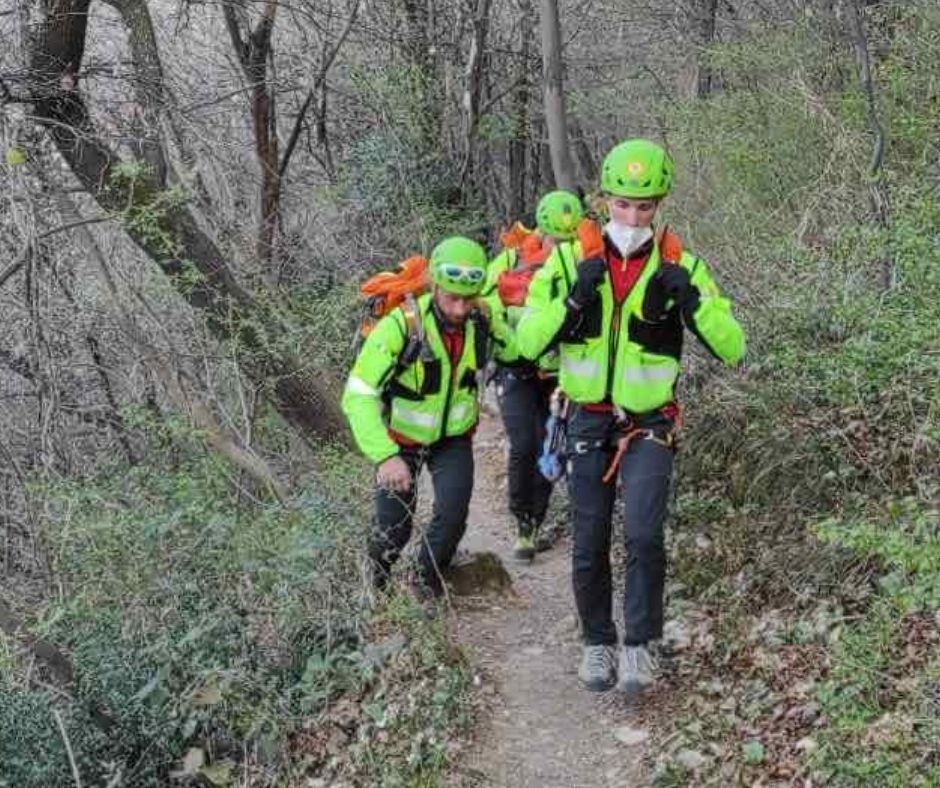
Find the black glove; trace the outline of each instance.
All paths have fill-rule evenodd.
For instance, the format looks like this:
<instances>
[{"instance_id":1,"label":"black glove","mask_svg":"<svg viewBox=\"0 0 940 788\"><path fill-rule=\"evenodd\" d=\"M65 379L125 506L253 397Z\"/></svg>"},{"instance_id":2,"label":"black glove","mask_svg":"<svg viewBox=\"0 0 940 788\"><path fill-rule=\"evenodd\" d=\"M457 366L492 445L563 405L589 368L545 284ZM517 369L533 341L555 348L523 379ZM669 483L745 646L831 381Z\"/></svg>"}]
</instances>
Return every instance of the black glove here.
<instances>
[{"instance_id":1,"label":"black glove","mask_svg":"<svg viewBox=\"0 0 940 788\"><path fill-rule=\"evenodd\" d=\"M600 258L592 258L578 263L578 277L569 294L569 302L577 309L581 309L594 301L597 296L597 287L602 282L607 271L607 262Z\"/></svg>"},{"instance_id":2,"label":"black glove","mask_svg":"<svg viewBox=\"0 0 940 788\"><path fill-rule=\"evenodd\" d=\"M673 264L668 264L661 267L656 275L666 295L681 306L685 304L690 294L691 284L690 276L687 270L682 266Z\"/></svg>"},{"instance_id":3,"label":"black glove","mask_svg":"<svg viewBox=\"0 0 940 788\"><path fill-rule=\"evenodd\" d=\"M652 278L647 289L643 307L644 316L649 320L659 321L663 319L667 311L668 302L671 301L687 315L694 311L698 298L698 289L691 284L690 275L684 267L674 264L664 264Z\"/></svg>"}]
</instances>

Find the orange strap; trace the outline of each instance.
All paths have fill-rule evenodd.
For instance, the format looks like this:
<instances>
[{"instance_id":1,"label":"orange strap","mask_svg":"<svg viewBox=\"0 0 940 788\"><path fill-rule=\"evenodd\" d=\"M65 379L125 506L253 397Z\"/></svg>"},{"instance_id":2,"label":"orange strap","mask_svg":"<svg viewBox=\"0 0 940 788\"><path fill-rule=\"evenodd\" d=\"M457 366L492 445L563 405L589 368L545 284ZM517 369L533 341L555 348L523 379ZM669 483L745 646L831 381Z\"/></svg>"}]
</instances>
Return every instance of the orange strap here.
<instances>
[{"instance_id":1,"label":"orange strap","mask_svg":"<svg viewBox=\"0 0 940 788\"><path fill-rule=\"evenodd\" d=\"M581 260L585 260L597 257L603 257L605 253L605 246L603 236L603 231L596 221L589 218L584 218L579 224L577 230L577 235L581 248Z\"/></svg>"},{"instance_id":2,"label":"orange strap","mask_svg":"<svg viewBox=\"0 0 940 788\"><path fill-rule=\"evenodd\" d=\"M664 438L659 438L653 429L647 428L634 428L621 435L617 443L617 448L611 461L603 477L603 483L609 483L614 479L619 468L623 457L634 440L641 437L646 440L651 440L671 450L675 444L675 435L673 431L667 432Z\"/></svg>"},{"instance_id":3,"label":"orange strap","mask_svg":"<svg viewBox=\"0 0 940 788\"><path fill-rule=\"evenodd\" d=\"M683 252L683 246L681 240L676 233L671 230L667 225L663 225L657 231L654 237L660 252L660 258L663 263L680 264Z\"/></svg>"}]
</instances>

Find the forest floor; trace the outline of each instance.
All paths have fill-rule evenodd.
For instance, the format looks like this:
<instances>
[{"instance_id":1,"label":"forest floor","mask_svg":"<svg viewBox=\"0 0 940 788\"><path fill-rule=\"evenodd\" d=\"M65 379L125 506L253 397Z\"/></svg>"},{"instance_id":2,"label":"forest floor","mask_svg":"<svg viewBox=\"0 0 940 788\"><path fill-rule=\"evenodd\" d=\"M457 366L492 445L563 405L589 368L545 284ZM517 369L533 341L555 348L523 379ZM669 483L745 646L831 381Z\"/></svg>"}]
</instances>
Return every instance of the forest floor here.
<instances>
[{"instance_id":1,"label":"forest floor","mask_svg":"<svg viewBox=\"0 0 940 788\"><path fill-rule=\"evenodd\" d=\"M813 754L826 719L816 694L831 666L830 651L844 621L834 600L822 598L802 609L747 604L734 589L702 595L684 584L712 558L713 542L694 525L667 524L667 540L673 565L667 580L664 642L667 652L656 684L641 697L630 699L615 690L595 694L582 688L576 676L581 645L570 577L570 539L563 534L551 549L525 564L512 558L514 526L507 508L505 436L498 415L484 414L475 442L476 479L467 532L461 548L470 555L495 554L493 575L503 575L501 584L470 576L466 588L453 587L450 617L457 640L468 655L474 678L475 725L462 743L447 782L451 788L589 788L697 785L820 785L826 780L813 770ZM614 577L613 613L620 627L624 556L620 523L615 511L611 554ZM549 518L564 521L565 490L556 489Z\"/></svg>"},{"instance_id":2,"label":"forest floor","mask_svg":"<svg viewBox=\"0 0 940 788\"><path fill-rule=\"evenodd\" d=\"M570 546L567 538L561 536L551 550L538 554L531 564L512 558L513 521L507 509L505 439L498 417L485 416L475 441L476 479L467 535L461 546L471 553L494 553L511 576L512 586L499 595L453 596L457 637L470 656L476 689L477 723L451 777L451 786L511 786L515 788L592 788L648 785L645 757L648 740L644 710L615 691L595 693L582 689L576 676L581 647L570 580Z\"/></svg>"}]
</instances>

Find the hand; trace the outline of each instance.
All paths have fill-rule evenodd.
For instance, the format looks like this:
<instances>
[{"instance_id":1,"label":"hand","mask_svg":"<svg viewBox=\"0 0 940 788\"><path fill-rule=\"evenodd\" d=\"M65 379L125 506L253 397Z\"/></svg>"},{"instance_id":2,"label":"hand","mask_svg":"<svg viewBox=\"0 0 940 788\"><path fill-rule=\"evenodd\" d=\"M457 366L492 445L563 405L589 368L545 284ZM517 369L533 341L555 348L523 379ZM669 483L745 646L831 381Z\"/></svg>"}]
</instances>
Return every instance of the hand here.
<instances>
[{"instance_id":1,"label":"hand","mask_svg":"<svg viewBox=\"0 0 940 788\"><path fill-rule=\"evenodd\" d=\"M603 280L607 272L607 262L600 258L592 258L577 264L578 277L568 297L577 308L581 308L593 302L597 296L596 289Z\"/></svg>"},{"instance_id":2,"label":"hand","mask_svg":"<svg viewBox=\"0 0 940 788\"><path fill-rule=\"evenodd\" d=\"M683 304L687 299L690 293L691 282L689 273L683 266L672 264L666 264L661 267L656 276L665 294L679 305Z\"/></svg>"},{"instance_id":3,"label":"hand","mask_svg":"<svg viewBox=\"0 0 940 788\"><path fill-rule=\"evenodd\" d=\"M378 465L376 476L376 481L379 487L386 489L391 492L404 494L409 491L412 485L412 477L410 469L406 462L400 455L394 455Z\"/></svg>"},{"instance_id":4,"label":"hand","mask_svg":"<svg viewBox=\"0 0 940 788\"><path fill-rule=\"evenodd\" d=\"M667 307L670 300L680 308L686 307L697 294L697 289L691 284L690 277L686 269L678 265L670 264L665 264L656 273L651 280L646 292L643 305L643 312L645 319L653 321L660 321L664 319L667 313Z\"/></svg>"}]
</instances>

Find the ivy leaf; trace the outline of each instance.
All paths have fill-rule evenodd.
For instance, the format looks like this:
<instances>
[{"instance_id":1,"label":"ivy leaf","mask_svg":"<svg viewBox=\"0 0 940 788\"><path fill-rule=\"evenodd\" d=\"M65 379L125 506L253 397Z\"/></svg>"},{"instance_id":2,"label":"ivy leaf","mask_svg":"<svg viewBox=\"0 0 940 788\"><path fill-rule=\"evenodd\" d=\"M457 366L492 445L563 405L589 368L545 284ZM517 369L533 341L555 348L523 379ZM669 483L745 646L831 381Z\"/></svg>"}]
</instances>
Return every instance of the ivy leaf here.
<instances>
[{"instance_id":1,"label":"ivy leaf","mask_svg":"<svg viewBox=\"0 0 940 788\"><path fill-rule=\"evenodd\" d=\"M746 762L750 764L758 764L764 761L765 751L763 744L757 740L751 740L743 744L742 749Z\"/></svg>"}]
</instances>

